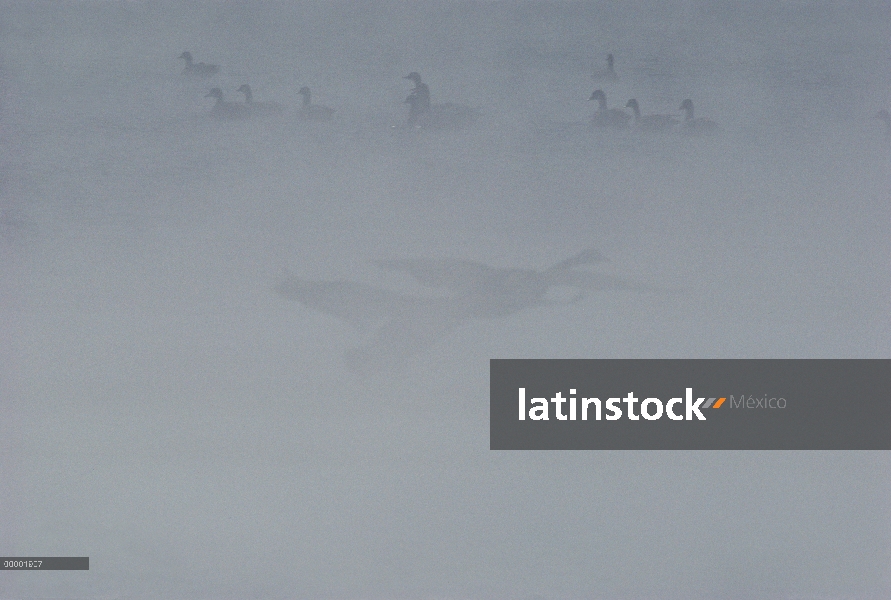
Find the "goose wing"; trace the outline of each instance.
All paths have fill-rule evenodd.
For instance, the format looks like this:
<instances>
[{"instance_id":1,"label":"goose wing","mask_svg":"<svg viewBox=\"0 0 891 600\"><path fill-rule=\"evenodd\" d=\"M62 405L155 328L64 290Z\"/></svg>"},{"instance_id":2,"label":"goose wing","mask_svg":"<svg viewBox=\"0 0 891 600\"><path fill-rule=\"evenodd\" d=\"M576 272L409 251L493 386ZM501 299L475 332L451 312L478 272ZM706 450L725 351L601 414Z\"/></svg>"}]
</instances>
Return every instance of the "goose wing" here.
<instances>
[{"instance_id":1,"label":"goose wing","mask_svg":"<svg viewBox=\"0 0 891 600\"><path fill-rule=\"evenodd\" d=\"M636 291L640 292L651 291L659 291L659 288L645 284L625 280L616 276L589 271L577 270L565 270L553 273L551 280L552 284L577 288L581 290L594 291L607 291L611 290L622 291Z\"/></svg>"},{"instance_id":2,"label":"goose wing","mask_svg":"<svg viewBox=\"0 0 891 600\"><path fill-rule=\"evenodd\" d=\"M378 288L364 283L347 281L314 281L290 278L276 285L276 292L284 298L295 300L308 307L348 322L368 338L361 345L345 353L345 361L352 370L366 372L374 369L395 367L427 348L469 318L466 307L447 298L437 299L417 298Z\"/></svg>"},{"instance_id":3,"label":"goose wing","mask_svg":"<svg viewBox=\"0 0 891 600\"><path fill-rule=\"evenodd\" d=\"M577 254L554 265L547 270L554 271L566 269L576 266L596 264L609 261L597 248L590 248L580 252Z\"/></svg>"},{"instance_id":4,"label":"goose wing","mask_svg":"<svg viewBox=\"0 0 891 600\"><path fill-rule=\"evenodd\" d=\"M373 333L368 341L344 354L347 365L353 371L361 372L398 367L403 365L413 357L429 348L448 334L471 318L460 304L446 298L436 299L409 298L395 306L388 315L388 319Z\"/></svg>"},{"instance_id":5,"label":"goose wing","mask_svg":"<svg viewBox=\"0 0 891 600\"><path fill-rule=\"evenodd\" d=\"M460 259L423 259L416 259L378 260L374 262L378 267L407 273L420 283L432 288L442 288L461 293L479 286L491 275L493 268L478 262Z\"/></svg>"},{"instance_id":6,"label":"goose wing","mask_svg":"<svg viewBox=\"0 0 891 600\"><path fill-rule=\"evenodd\" d=\"M314 281L291 277L279 283L275 288L276 293L287 299L297 301L305 306L343 320L347 322L363 333L377 329L391 320L392 316L402 310L414 300L410 297L363 283L343 280L329 281Z\"/></svg>"}]
</instances>

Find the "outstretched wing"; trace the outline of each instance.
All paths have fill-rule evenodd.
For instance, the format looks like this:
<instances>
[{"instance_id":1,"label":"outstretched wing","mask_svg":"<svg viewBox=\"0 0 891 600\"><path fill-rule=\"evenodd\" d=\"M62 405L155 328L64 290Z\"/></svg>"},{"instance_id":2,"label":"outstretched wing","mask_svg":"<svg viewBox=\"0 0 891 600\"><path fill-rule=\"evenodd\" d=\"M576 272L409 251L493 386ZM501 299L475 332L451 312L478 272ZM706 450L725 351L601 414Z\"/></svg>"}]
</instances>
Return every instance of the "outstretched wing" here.
<instances>
[{"instance_id":1,"label":"outstretched wing","mask_svg":"<svg viewBox=\"0 0 891 600\"><path fill-rule=\"evenodd\" d=\"M308 307L346 321L362 332L367 332L381 327L411 299L398 293L378 288L364 283L341 280L335 281L312 281L292 277L280 282L275 289L278 294L288 299L297 301Z\"/></svg>"},{"instance_id":2,"label":"outstretched wing","mask_svg":"<svg viewBox=\"0 0 891 600\"><path fill-rule=\"evenodd\" d=\"M549 272L557 271L571 268L576 266L589 265L605 262L608 262L608 259L602 255L600 251L594 248L590 248L582 251L577 254L554 265L547 270Z\"/></svg>"},{"instance_id":3,"label":"outstretched wing","mask_svg":"<svg viewBox=\"0 0 891 600\"><path fill-rule=\"evenodd\" d=\"M612 275L580 270L566 270L552 273L552 285L571 286L581 290L596 291L621 290L642 292L651 291L661 291L657 287L630 281Z\"/></svg>"},{"instance_id":4,"label":"outstretched wing","mask_svg":"<svg viewBox=\"0 0 891 600\"><path fill-rule=\"evenodd\" d=\"M365 343L346 353L345 358L348 367L352 370L365 373L378 369L390 369L404 365L413 357L421 353L471 318L462 305L446 298L437 299L415 299L401 305L390 315L390 319Z\"/></svg>"},{"instance_id":5,"label":"outstretched wing","mask_svg":"<svg viewBox=\"0 0 891 600\"><path fill-rule=\"evenodd\" d=\"M457 259L425 259L402 259L373 261L377 266L389 270L399 271L407 273L420 283L432 288L443 288L450 291L461 294L483 285L495 269L486 265L473 261Z\"/></svg>"},{"instance_id":6,"label":"outstretched wing","mask_svg":"<svg viewBox=\"0 0 891 600\"><path fill-rule=\"evenodd\" d=\"M378 288L361 282L342 281L313 281L296 278L289 278L276 285L276 292L287 299L295 300L308 307L344 320L368 335L367 340L356 349L348 351L345 356L348 366L355 370L364 372L374 368L388 368L400 365L412 356L424 350L472 316L463 303L446 298L417 298Z\"/></svg>"}]
</instances>

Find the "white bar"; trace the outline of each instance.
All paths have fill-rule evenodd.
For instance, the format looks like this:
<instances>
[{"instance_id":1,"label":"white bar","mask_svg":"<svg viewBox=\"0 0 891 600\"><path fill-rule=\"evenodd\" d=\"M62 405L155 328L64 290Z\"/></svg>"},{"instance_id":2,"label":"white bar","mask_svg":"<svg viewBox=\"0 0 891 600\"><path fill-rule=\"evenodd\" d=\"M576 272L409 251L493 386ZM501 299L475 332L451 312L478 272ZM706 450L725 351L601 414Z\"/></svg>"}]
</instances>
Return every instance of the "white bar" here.
<instances>
[{"instance_id":1,"label":"white bar","mask_svg":"<svg viewBox=\"0 0 891 600\"><path fill-rule=\"evenodd\" d=\"M521 421L525 420L526 416L525 401L525 388L519 388L519 396L518 400L519 406L519 420Z\"/></svg>"}]
</instances>

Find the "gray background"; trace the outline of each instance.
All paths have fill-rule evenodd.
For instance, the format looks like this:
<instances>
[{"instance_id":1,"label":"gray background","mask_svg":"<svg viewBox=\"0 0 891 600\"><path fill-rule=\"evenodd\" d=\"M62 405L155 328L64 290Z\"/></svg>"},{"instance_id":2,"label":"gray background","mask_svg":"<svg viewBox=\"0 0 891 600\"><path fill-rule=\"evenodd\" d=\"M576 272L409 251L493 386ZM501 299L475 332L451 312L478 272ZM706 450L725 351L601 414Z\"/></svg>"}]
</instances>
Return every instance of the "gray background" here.
<instances>
[{"instance_id":1,"label":"gray background","mask_svg":"<svg viewBox=\"0 0 891 600\"><path fill-rule=\"evenodd\" d=\"M875 112L891 103L891 19L887 2L665 2L634 3L345 3L5 2L0 6L0 473L0 554L90 556L90 572L2 573L0 597L336 598L886 598L891 596L891 462L887 453L782 452L491 452L488 448L489 358L889 358L891 151ZM401 273L381 270L369 260L452 257L502 268L542 269L593 245L611 260L593 270L658 287L664 292L608 291L550 305L462 323L424 343L408 343L390 364L361 377L345 368L345 354L368 343L368 332L274 292L282 277L351 281L415 296L437 294ZM674 112L685 97L725 129L719 139L656 138L563 128L590 117L591 68L602 69L606 52L615 53L620 82L604 87L611 107L636 96L645 112ZM290 109L281 122L222 124L209 119L208 83L183 79L178 55L185 49L224 68L216 81L233 101L239 84L251 83L256 100L276 100ZM484 117L473 132L406 136L388 130L404 118L408 71L421 71L436 101L481 106ZM300 85L339 112L331 127L305 127L292 117Z\"/></svg>"}]
</instances>

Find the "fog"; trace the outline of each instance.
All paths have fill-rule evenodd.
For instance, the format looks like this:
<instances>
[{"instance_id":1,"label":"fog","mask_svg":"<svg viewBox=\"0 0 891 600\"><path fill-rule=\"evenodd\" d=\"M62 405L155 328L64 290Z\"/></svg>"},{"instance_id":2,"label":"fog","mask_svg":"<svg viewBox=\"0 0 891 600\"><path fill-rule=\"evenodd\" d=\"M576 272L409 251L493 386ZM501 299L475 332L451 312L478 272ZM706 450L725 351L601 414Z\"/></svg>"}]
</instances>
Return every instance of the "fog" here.
<instances>
[{"instance_id":1,"label":"fog","mask_svg":"<svg viewBox=\"0 0 891 600\"><path fill-rule=\"evenodd\" d=\"M489 358L890 358L891 346L891 140L876 112L891 107L891 7L875 2L642 2L638 3L326 2L17 2L0 8L0 556L90 556L89 572L0 572L1 598L176 598L783 599L891 598L891 457L881 452L495 452L489 450ZM674 114L685 98L721 128L711 136L590 127L598 87L613 109L636 97L644 114ZM435 104L462 105L476 120L463 127L406 126L411 71L420 72ZM215 119L213 86L235 103L247 82L256 101L281 103L283 113L245 119ZM302 86L312 89L312 102L336 110L330 121L301 118ZM221 69L207 78L184 74L183 50ZM617 81L598 81L609 53L614 54Z\"/></svg>"}]
</instances>

